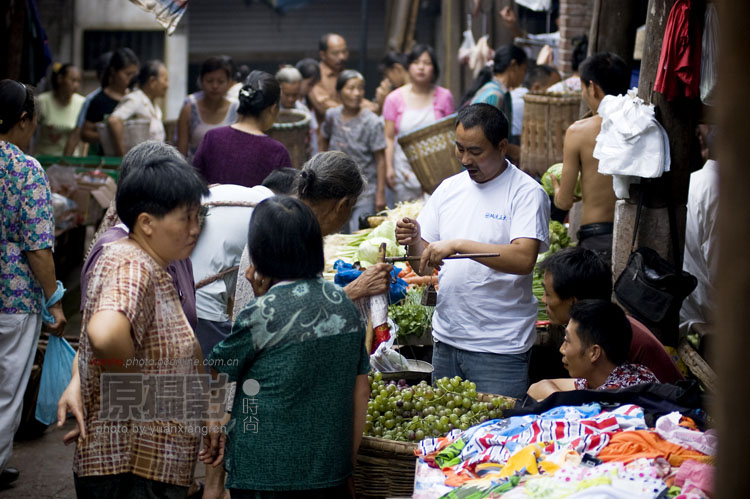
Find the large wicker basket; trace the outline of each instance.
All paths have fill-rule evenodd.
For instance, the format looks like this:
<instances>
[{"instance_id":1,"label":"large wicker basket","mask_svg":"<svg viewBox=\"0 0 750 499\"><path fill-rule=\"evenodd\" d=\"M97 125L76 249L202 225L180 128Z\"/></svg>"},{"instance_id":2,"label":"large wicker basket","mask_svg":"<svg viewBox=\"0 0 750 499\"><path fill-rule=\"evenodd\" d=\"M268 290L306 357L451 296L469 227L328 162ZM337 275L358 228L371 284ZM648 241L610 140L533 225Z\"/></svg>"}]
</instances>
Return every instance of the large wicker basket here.
<instances>
[{"instance_id":1,"label":"large wicker basket","mask_svg":"<svg viewBox=\"0 0 750 499\"><path fill-rule=\"evenodd\" d=\"M456 114L452 114L432 124L416 130L398 139L411 167L424 190L431 194L444 179L462 171L462 167L455 155L455 124Z\"/></svg>"},{"instance_id":2,"label":"large wicker basket","mask_svg":"<svg viewBox=\"0 0 750 499\"><path fill-rule=\"evenodd\" d=\"M581 98L579 94L559 93L526 93L523 98L525 103L524 108L521 141L521 158L520 162L525 171L541 176L553 164L563 162L563 142L566 131L570 124L579 119Z\"/></svg>"},{"instance_id":3,"label":"large wicker basket","mask_svg":"<svg viewBox=\"0 0 750 499\"><path fill-rule=\"evenodd\" d=\"M132 147L148 140L150 136L150 120L146 119L132 119L123 121L123 140L125 149L123 154L128 152ZM96 125L99 138L105 156L117 156L115 145L107 122L101 122Z\"/></svg>"},{"instance_id":4,"label":"large wicker basket","mask_svg":"<svg viewBox=\"0 0 750 499\"><path fill-rule=\"evenodd\" d=\"M374 437L364 436L361 443L354 472L354 478L357 497L374 498L403 497L411 497L413 493L416 465L416 458L414 451L417 447L417 443L407 442L401 442ZM488 401L499 396L479 393L477 397L479 401Z\"/></svg>"},{"instance_id":5,"label":"large wicker basket","mask_svg":"<svg viewBox=\"0 0 750 499\"><path fill-rule=\"evenodd\" d=\"M284 145L291 157L292 165L299 170L309 158L308 153L308 138L311 116L299 110L288 109L280 111L274 124L267 134Z\"/></svg>"}]
</instances>

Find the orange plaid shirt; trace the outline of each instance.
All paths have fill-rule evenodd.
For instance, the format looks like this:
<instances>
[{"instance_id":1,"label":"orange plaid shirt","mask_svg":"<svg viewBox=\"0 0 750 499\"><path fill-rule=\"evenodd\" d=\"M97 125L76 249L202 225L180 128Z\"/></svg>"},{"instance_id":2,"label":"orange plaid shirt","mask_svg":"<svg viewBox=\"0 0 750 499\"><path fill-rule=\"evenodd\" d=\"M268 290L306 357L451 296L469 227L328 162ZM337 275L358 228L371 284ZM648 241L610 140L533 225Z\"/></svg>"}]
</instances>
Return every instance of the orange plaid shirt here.
<instances>
[{"instance_id":1,"label":"orange plaid shirt","mask_svg":"<svg viewBox=\"0 0 750 499\"><path fill-rule=\"evenodd\" d=\"M192 481L200 440L199 420L137 420L132 418L100 419L102 378L102 363L118 359L95 359L85 327L94 313L106 310L118 311L129 319L135 351L134 360L143 365L138 371L144 376L158 374L197 375L197 365L193 362L195 337L182 309L172 278L145 251L119 240L105 248L90 277L79 348L79 369L87 437L78 439L74 462L74 472L81 477L131 473L144 478L180 486L189 486ZM185 376L175 376L179 380Z\"/></svg>"}]
</instances>

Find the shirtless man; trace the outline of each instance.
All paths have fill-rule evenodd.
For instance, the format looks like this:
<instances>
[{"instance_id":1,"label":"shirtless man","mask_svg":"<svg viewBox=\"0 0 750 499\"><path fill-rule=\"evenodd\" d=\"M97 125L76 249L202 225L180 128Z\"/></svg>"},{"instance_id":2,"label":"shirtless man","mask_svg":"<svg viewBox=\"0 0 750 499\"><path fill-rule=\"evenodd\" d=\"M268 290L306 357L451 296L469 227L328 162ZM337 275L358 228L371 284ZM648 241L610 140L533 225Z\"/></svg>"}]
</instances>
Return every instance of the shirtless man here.
<instances>
[{"instance_id":1,"label":"shirtless man","mask_svg":"<svg viewBox=\"0 0 750 499\"><path fill-rule=\"evenodd\" d=\"M611 177L598 173L598 160L592 156L601 127L602 119L597 113L598 108L605 95L618 95L627 93L630 79L630 71L623 59L612 53L599 53L589 57L580 65L580 77L582 85L582 96L594 116L577 121L568 128L565 137L563 155L563 168L560 182L553 175L554 195L554 203L560 210L569 210L574 202L574 190L580 172L583 204L581 225L578 235L579 245L595 251L609 263L611 259L614 212L616 198L613 190Z\"/></svg>"}]
</instances>

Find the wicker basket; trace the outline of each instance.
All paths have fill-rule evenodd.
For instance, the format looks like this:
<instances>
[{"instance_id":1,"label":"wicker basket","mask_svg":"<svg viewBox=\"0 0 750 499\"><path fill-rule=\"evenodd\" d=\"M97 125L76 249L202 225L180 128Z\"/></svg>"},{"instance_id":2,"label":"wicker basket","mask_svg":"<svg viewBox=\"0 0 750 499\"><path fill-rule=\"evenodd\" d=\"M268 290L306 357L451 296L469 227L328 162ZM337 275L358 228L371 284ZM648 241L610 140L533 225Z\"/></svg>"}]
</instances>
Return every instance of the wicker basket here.
<instances>
[{"instance_id":1,"label":"wicker basket","mask_svg":"<svg viewBox=\"0 0 750 499\"><path fill-rule=\"evenodd\" d=\"M357 497L376 498L399 497L411 497L413 493L416 465L416 458L414 451L417 447L416 443L395 441L374 437L364 436L361 442L354 471L354 478ZM478 393L477 397L478 401L486 402L498 397L497 395Z\"/></svg>"},{"instance_id":2,"label":"wicker basket","mask_svg":"<svg viewBox=\"0 0 750 499\"><path fill-rule=\"evenodd\" d=\"M123 131L124 153L127 153L130 149L136 145L149 140L150 136L150 121L147 119L133 119L123 121ZM100 142L105 156L117 156L115 145L107 122L99 122L96 126Z\"/></svg>"},{"instance_id":3,"label":"wicker basket","mask_svg":"<svg viewBox=\"0 0 750 499\"><path fill-rule=\"evenodd\" d=\"M580 94L558 93L527 93L523 97L525 103L524 108L521 141L521 157L520 162L525 171L541 176L553 164L563 162L563 140L568 126L580 118Z\"/></svg>"},{"instance_id":4,"label":"wicker basket","mask_svg":"<svg viewBox=\"0 0 750 499\"><path fill-rule=\"evenodd\" d=\"M290 155L293 167L300 169L309 158L307 145L311 116L299 110L286 109L279 112L276 121L270 130L267 132L269 136L283 144Z\"/></svg>"},{"instance_id":5,"label":"wicker basket","mask_svg":"<svg viewBox=\"0 0 750 499\"><path fill-rule=\"evenodd\" d=\"M430 125L418 129L398 139L411 167L424 190L430 195L444 179L461 172L462 168L455 155L455 124L456 114L452 114Z\"/></svg>"}]
</instances>

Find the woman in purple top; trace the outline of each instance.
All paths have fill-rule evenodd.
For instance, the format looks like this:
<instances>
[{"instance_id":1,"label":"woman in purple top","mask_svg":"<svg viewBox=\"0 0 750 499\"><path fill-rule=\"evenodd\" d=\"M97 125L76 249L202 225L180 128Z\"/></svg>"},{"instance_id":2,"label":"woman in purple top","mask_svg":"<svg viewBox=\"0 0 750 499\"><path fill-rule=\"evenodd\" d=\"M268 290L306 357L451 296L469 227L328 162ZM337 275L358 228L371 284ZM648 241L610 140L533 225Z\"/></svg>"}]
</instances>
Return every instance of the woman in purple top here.
<instances>
[{"instance_id":1,"label":"woman in purple top","mask_svg":"<svg viewBox=\"0 0 750 499\"><path fill-rule=\"evenodd\" d=\"M252 71L239 93L238 121L232 125L216 128L207 132L196 152L193 163L195 168L201 173L208 184L220 183L242 185L248 187L259 185L272 170L292 166L289 153L281 143L264 134L273 125L279 110L280 87L273 76L263 71Z\"/></svg>"}]
</instances>

